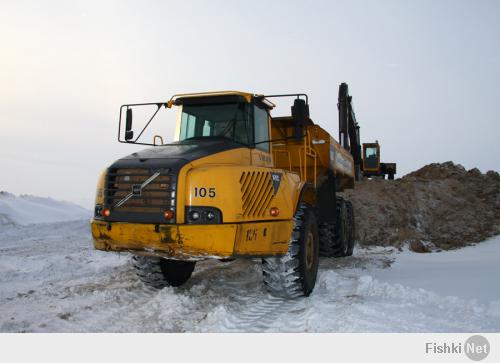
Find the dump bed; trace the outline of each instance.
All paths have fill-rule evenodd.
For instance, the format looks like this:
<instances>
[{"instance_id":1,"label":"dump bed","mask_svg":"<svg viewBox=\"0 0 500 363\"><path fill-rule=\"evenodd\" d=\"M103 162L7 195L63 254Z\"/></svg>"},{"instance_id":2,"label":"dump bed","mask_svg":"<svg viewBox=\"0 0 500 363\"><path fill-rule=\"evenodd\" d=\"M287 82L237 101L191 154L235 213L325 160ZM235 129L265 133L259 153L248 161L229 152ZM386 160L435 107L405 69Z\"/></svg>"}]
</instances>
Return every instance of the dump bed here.
<instances>
[{"instance_id":1,"label":"dump bed","mask_svg":"<svg viewBox=\"0 0 500 363\"><path fill-rule=\"evenodd\" d=\"M343 148L340 145L330 134L318 125L314 124L312 120L304 127L305 131L306 137L300 140L294 140L292 137L294 131L293 120L291 117L280 117L278 118L273 118L271 123L273 144L272 148L275 167L296 172L300 175L302 180L306 180L316 185L320 183L323 177L327 175L329 170L333 172L337 180L337 190L341 191L346 188L353 188L355 178L354 163L351 154Z\"/></svg>"}]
</instances>

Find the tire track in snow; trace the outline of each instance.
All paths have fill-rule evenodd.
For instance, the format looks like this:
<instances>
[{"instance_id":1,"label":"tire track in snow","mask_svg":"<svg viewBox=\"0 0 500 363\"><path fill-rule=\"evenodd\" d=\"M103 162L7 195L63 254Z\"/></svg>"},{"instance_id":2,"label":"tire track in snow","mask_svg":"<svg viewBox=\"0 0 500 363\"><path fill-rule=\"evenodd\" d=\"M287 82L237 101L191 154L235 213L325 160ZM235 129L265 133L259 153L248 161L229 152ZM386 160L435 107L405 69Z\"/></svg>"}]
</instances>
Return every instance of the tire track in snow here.
<instances>
[{"instance_id":1,"label":"tire track in snow","mask_svg":"<svg viewBox=\"0 0 500 363\"><path fill-rule=\"evenodd\" d=\"M259 259L243 259L230 262L206 261L200 262L190 280L183 287L158 290L148 288L138 281L126 255L115 255L93 250L87 222L57 225L32 226L6 230L0 237L2 256L0 263L0 330L6 332L182 332L186 331L217 332L258 332L267 331L302 332L402 332L497 331L500 324L499 301L487 305L399 284L387 279L377 280L377 272L389 267L396 257L394 250L383 248L357 249L355 256L341 259L321 259L318 280L311 297L289 300L269 295L262 284L262 276ZM459 253L472 253L472 249Z\"/></svg>"},{"instance_id":2,"label":"tire track in snow","mask_svg":"<svg viewBox=\"0 0 500 363\"><path fill-rule=\"evenodd\" d=\"M267 295L264 299L257 300L253 299L250 301L240 303L238 307L239 311L230 312L230 315L223 321L223 330L230 332L255 332L264 331L273 326L280 316L284 314L297 304L297 301Z\"/></svg>"}]
</instances>

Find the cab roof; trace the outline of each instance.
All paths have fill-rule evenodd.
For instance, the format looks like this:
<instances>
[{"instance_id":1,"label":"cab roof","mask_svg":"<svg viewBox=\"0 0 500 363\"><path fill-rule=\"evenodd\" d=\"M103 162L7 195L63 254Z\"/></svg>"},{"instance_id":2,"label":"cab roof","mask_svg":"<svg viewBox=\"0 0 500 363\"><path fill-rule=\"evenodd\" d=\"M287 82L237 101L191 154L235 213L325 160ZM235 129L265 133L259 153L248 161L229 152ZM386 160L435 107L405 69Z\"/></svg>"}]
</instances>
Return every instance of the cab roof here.
<instances>
[{"instance_id":1,"label":"cab roof","mask_svg":"<svg viewBox=\"0 0 500 363\"><path fill-rule=\"evenodd\" d=\"M188 102L191 103L208 103L220 101L243 101L249 103L258 103L262 107L269 109L275 108L275 104L266 99L264 95L238 91L216 91L214 92L204 92L194 93L176 94L171 97L167 104L169 108L173 105L181 105Z\"/></svg>"}]
</instances>

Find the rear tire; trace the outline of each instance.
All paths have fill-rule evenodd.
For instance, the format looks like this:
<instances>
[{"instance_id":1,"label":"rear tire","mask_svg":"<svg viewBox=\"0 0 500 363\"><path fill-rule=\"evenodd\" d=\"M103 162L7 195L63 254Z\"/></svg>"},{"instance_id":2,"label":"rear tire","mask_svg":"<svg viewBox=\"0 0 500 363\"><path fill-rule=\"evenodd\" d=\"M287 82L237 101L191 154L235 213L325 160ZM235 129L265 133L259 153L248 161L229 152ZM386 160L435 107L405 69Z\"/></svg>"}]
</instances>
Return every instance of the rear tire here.
<instances>
[{"instance_id":1,"label":"rear tire","mask_svg":"<svg viewBox=\"0 0 500 363\"><path fill-rule=\"evenodd\" d=\"M334 257L338 251L338 246L336 245L335 236L336 236L335 231L335 224L323 223L319 225L320 256L325 257Z\"/></svg>"},{"instance_id":2,"label":"rear tire","mask_svg":"<svg viewBox=\"0 0 500 363\"><path fill-rule=\"evenodd\" d=\"M346 256L352 256L355 243L355 221L353 207L351 202L350 201L346 201L347 214L348 222L348 227L349 231L348 236L348 246Z\"/></svg>"},{"instance_id":3,"label":"rear tire","mask_svg":"<svg viewBox=\"0 0 500 363\"><path fill-rule=\"evenodd\" d=\"M346 201L341 197L337 197L336 202L336 220L335 224L321 224L319 228L320 246L320 256L329 257L340 257L351 256L353 252L355 240L355 228L352 202Z\"/></svg>"},{"instance_id":4,"label":"rear tire","mask_svg":"<svg viewBox=\"0 0 500 363\"><path fill-rule=\"evenodd\" d=\"M137 275L142 282L147 285L157 289L161 289L168 286L180 286L186 282L190 278L195 266L196 262L171 260L160 258L140 256L132 256L132 262Z\"/></svg>"},{"instance_id":5,"label":"rear tire","mask_svg":"<svg viewBox=\"0 0 500 363\"><path fill-rule=\"evenodd\" d=\"M355 232L354 217L352 203L338 196L337 201L337 218L335 228L335 240L334 245L336 246L335 257L340 257L351 256L353 252L355 240Z\"/></svg>"},{"instance_id":6,"label":"rear tire","mask_svg":"<svg viewBox=\"0 0 500 363\"><path fill-rule=\"evenodd\" d=\"M319 260L319 241L317 223L315 215L312 209L306 203L301 203L294 217L294 226L290 240L287 253L281 257L269 257L262 260L263 279L268 291L273 295L287 298L291 298L301 296L309 296L314 288L317 276Z\"/></svg>"},{"instance_id":7,"label":"rear tire","mask_svg":"<svg viewBox=\"0 0 500 363\"><path fill-rule=\"evenodd\" d=\"M336 246L335 257L342 257L346 256L347 251L348 247L348 235L347 214L347 210L345 201L342 197L337 197L337 214L336 219L335 230L334 245Z\"/></svg>"}]
</instances>

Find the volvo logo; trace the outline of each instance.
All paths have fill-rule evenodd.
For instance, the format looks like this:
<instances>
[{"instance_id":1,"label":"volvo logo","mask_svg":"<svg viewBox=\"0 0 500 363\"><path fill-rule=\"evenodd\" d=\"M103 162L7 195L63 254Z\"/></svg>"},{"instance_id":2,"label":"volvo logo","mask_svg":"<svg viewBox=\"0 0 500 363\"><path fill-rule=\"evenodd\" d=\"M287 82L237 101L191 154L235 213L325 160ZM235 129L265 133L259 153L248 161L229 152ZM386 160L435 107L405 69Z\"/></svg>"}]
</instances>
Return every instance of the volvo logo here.
<instances>
[{"instance_id":1,"label":"volvo logo","mask_svg":"<svg viewBox=\"0 0 500 363\"><path fill-rule=\"evenodd\" d=\"M140 196L142 192L142 190L161 174L159 170L158 172L156 172L149 178L141 184L136 184L132 185L132 189L130 193L122 199L115 204L115 207L120 207L124 204L130 199L135 196Z\"/></svg>"},{"instance_id":2,"label":"volvo logo","mask_svg":"<svg viewBox=\"0 0 500 363\"><path fill-rule=\"evenodd\" d=\"M278 192L282 177L282 173L275 172L271 172L271 177L274 191L274 195L278 194L276 193Z\"/></svg>"},{"instance_id":3,"label":"volvo logo","mask_svg":"<svg viewBox=\"0 0 500 363\"><path fill-rule=\"evenodd\" d=\"M140 184L136 184L132 185L132 192L133 196L140 196L141 194L142 189Z\"/></svg>"}]
</instances>

